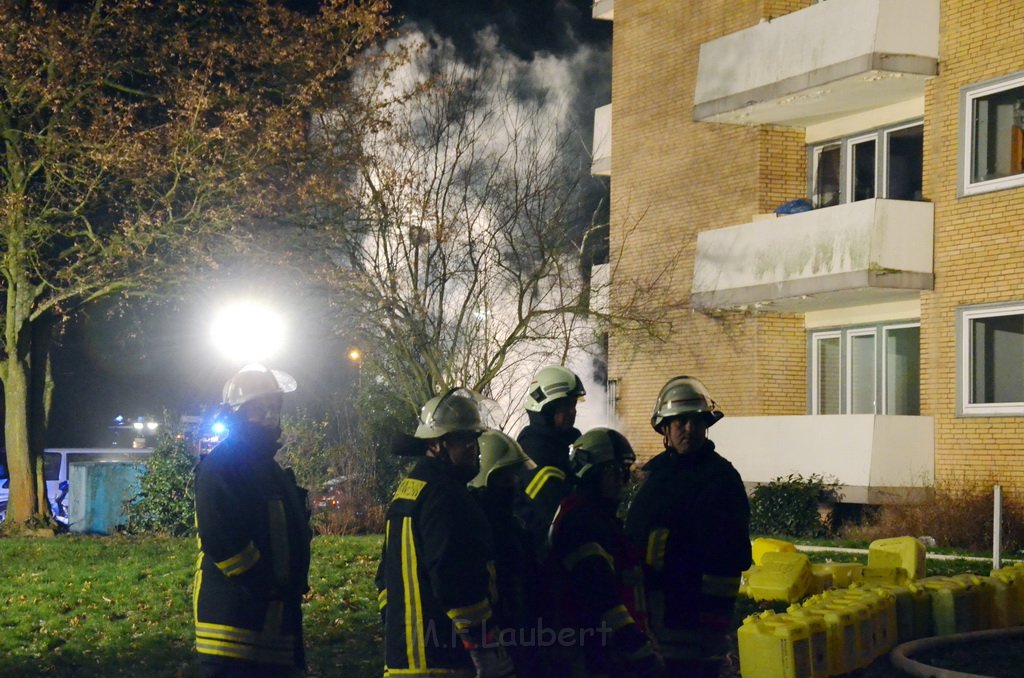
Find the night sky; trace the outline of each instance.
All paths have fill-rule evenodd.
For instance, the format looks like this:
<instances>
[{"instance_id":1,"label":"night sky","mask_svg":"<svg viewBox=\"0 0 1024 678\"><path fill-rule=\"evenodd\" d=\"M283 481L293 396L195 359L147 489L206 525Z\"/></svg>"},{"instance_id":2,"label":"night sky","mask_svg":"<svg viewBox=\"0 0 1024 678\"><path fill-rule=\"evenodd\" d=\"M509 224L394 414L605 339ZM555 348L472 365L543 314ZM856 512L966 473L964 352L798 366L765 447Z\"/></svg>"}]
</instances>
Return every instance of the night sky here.
<instances>
[{"instance_id":1,"label":"night sky","mask_svg":"<svg viewBox=\"0 0 1024 678\"><path fill-rule=\"evenodd\" d=\"M48 447L106 446L109 442L107 427L115 416L161 416L165 410L173 414L197 414L217 403L224 380L233 372L210 348L207 333L212 310L222 295L254 294L273 304L276 294L281 309L292 313L289 358L273 364L294 373L300 384L291 404L313 409L325 405L323 394L339 391L356 376L354 368L344 360L348 342L331 334L325 323L294 302L294 291L264 280L256 287L250 280L228 280L196 291L183 300L114 311L109 304L95 305L75 318L62 338L55 356L55 393ZM463 54L472 54L475 32L492 26L505 49L522 60L540 53L568 57L585 45L597 55L579 73L584 86L578 105L584 120L594 108L610 101L610 57L611 23L591 19L591 0L391 0L396 15L407 17L405 27L438 34L452 41Z\"/></svg>"}]
</instances>

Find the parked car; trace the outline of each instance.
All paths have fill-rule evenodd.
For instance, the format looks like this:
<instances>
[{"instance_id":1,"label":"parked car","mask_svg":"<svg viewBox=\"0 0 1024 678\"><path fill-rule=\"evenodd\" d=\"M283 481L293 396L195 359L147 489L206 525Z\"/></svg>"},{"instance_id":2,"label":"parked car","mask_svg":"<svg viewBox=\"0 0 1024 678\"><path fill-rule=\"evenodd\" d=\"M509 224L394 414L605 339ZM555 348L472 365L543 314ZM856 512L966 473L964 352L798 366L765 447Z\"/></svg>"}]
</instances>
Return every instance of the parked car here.
<instances>
[{"instance_id":1,"label":"parked car","mask_svg":"<svg viewBox=\"0 0 1024 678\"><path fill-rule=\"evenodd\" d=\"M45 450L43 468L47 489L47 494L55 517L59 518L68 516L68 471L70 463L83 462L113 462L138 461L147 458L152 451L148 448L138 449L106 448L54 448ZM5 519L9 500L9 474L5 450L0 450L0 523Z\"/></svg>"},{"instance_id":2,"label":"parked car","mask_svg":"<svg viewBox=\"0 0 1024 678\"><path fill-rule=\"evenodd\" d=\"M338 508L344 504L346 492L346 484L351 479L347 476L340 476L324 482L319 491L311 496L311 508L314 513Z\"/></svg>"}]
</instances>

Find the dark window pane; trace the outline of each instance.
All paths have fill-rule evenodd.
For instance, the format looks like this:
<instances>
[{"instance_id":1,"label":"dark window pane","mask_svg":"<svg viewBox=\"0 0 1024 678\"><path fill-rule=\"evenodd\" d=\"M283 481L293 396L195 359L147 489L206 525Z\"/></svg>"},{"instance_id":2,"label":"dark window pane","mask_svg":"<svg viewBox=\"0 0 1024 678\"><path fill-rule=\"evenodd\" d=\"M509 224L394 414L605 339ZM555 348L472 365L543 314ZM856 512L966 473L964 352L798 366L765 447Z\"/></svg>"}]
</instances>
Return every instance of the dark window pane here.
<instances>
[{"instance_id":1,"label":"dark window pane","mask_svg":"<svg viewBox=\"0 0 1024 678\"><path fill-rule=\"evenodd\" d=\"M970 400L971 404L983 404L1024 402L1024 333L1024 315L1007 315L976 319L972 323L972 391Z\"/></svg>"},{"instance_id":2,"label":"dark window pane","mask_svg":"<svg viewBox=\"0 0 1024 678\"><path fill-rule=\"evenodd\" d=\"M851 150L852 154L852 168L853 180L852 201L857 201L874 198L876 181L876 140L870 140L852 144Z\"/></svg>"},{"instance_id":3,"label":"dark window pane","mask_svg":"<svg viewBox=\"0 0 1024 678\"><path fill-rule=\"evenodd\" d=\"M1024 88L1020 87L975 99L972 112L973 119L972 182L978 182L1006 177L1024 173Z\"/></svg>"},{"instance_id":4,"label":"dark window pane","mask_svg":"<svg viewBox=\"0 0 1024 678\"><path fill-rule=\"evenodd\" d=\"M919 200L923 199L922 188L923 126L919 125L894 131L888 135L888 176L887 197L891 199L904 200Z\"/></svg>"},{"instance_id":5,"label":"dark window pane","mask_svg":"<svg viewBox=\"0 0 1024 678\"><path fill-rule=\"evenodd\" d=\"M57 453L44 452L44 479L54 481L59 479L60 466L61 462L61 455Z\"/></svg>"},{"instance_id":6,"label":"dark window pane","mask_svg":"<svg viewBox=\"0 0 1024 678\"><path fill-rule=\"evenodd\" d=\"M820 148L817 152L817 158L816 173L814 185L814 204L815 208L827 207L839 204L840 194L840 168L841 148L838 143Z\"/></svg>"}]
</instances>

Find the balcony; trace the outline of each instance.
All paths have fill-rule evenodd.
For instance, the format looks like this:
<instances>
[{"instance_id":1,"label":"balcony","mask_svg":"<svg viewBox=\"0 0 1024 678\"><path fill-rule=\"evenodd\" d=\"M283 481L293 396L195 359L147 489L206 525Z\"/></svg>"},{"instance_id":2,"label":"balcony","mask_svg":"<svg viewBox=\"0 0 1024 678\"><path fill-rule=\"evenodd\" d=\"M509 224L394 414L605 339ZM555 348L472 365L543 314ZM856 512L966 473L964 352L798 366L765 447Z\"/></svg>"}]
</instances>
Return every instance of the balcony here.
<instances>
[{"instance_id":1,"label":"balcony","mask_svg":"<svg viewBox=\"0 0 1024 678\"><path fill-rule=\"evenodd\" d=\"M819 3L701 45L695 95L694 120L749 125L770 124L799 127L923 96L925 80L937 74L939 34L939 0L844 0Z\"/></svg>"},{"instance_id":2,"label":"balcony","mask_svg":"<svg viewBox=\"0 0 1024 678\"><path fill-rule=\"evenodd\" d=\"M690 306L700 310L757 308L761 310L798 313L917 298L919 291L933 289L933 204L922 202L873 199L779 217L773 215L745 224L698 233Z\"/></svg>"},{"instance_id":3,"label":"balcony","mask_svg":"<svg viewBox=\"0 0 1024 678\"><path fill-rule=\"evenodd\" d=\"M932 417L917 416L844 415L725 417L708 432L718 451L733 463L748 487L790 474L810 475L817 474L838 480L846 502L879 504L912 500L925 494L934 477L934 425Z\"/></svg>"},{"instance_id":4,"label":"balcony","mask_svg":"<svg viewBox=\"0 0 1024 678\"><path fill-rule=\"evenodd\" d=\"M594 118L591 174L599 176L611 176L612 112L612 103L595 109Z\"/></svg>"},{"instance_id":5,"label":"balcony","mask_svg":"<svg viewBox=\"0 0 1024 678\"><path fill-rule=\"evenodd\" d=\"M614 0L594 0L592 7L592 19L601 20L613 21L613 16Z\"/></svg>"}]
</instances>

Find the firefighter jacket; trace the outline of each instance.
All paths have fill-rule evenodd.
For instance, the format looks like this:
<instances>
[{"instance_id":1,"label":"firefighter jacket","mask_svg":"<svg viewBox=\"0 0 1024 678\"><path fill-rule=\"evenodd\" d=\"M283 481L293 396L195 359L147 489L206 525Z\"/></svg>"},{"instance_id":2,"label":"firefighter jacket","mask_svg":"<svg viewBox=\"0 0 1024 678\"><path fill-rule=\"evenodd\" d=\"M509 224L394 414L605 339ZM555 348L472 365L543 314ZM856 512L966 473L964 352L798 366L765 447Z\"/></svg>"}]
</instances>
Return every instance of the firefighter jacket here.
<instances>
[{"instance_id":1,"label":"firefighter jacket","mask_svg":"<svg viewBox=\"0 0 1024 678\"><path fill-rule=\"evenodd\" d=\"M256 441L240 436L223 441L199 465L196 472L196 519L200 552L194 581L194 614L197 648L204 662L252 662L268 666L304 668L301 601L307 587L311 537L305 490L297 486L292 470L283 470L272 458L278 444L268 440Z\"/></svg>"},{"instance_id":2,"label":"firefighter jacket","mask_svg":"<svg viewBox=\"0 0 1024 678\"><path fill-rule=\"evenodd\" d=\"M626 522L627 533L644 549L651 624L663 647L672 643L673 632L682 630L674 637L684 644L692 640L686 632L699 630L723 634L728 631L741 573L749 567L751 560L749 533L749 504L741 478L732 465L715 451L714 444L709 439L701 449L682 455L667 449L644 466L645 479L631 503Z\"/></svg>"},{"instance_id":3,"label":"firefighter jacket","mask_svg":"<svg viewBox=\"0 0 1024 678\"><path fill-rule=\"evenodd\" d=\"M644 631L645 621L642 573L642 552L627 536L616 514L617 504L574 493L562 501L551 529L551 543L545 567L551 574L553 591L550 598L555 607L550 616L567 638L575 641L575 652L584 656L587 672L591 674L615 673L612 652L624 657L636 651L648 642Z\"/></svg>"},{"instance_id":4,"label":"firefighter jacket","mask_svg":"<svg viewBox=\"0 0 1024 678\"><path fill-rule=\"evenodd\" d=\"M459 480L448 462L427 457L417 462L408 476L400 482L387 513L383 552L376 579L385 632L385 676L476 675L464 642L483 643L492 624L492 601L496 596L494 578L494 549L488 521L463 481Z\"/></svg>"},{"instance_id":5,"label":"firefighter jacket","mask_svg":"<svg viewBox=\"0 0 1024 678\"><path fill-rule=\"evenodd\" d=\"M552 427L530 424L522 429L516 439L538 468L527 473L523 483L524 491L517 507L517 513L524 522L532 538L534 550L540 558L546 549L551 523L559 504L570 492L573 486L573 476L568 459L570 445L582 435L578 429L560 430Z\"/></svg>"}]
</instances>

